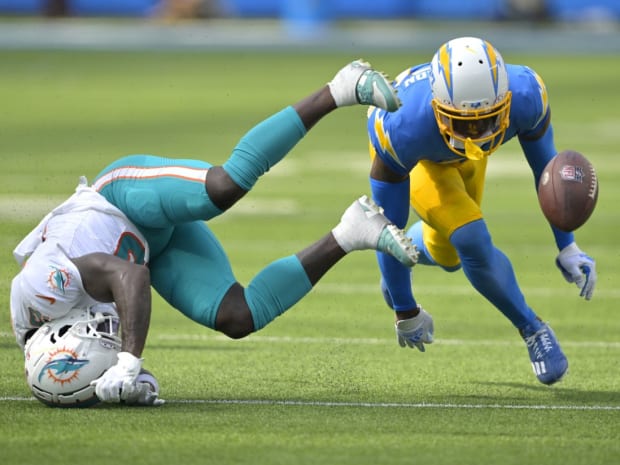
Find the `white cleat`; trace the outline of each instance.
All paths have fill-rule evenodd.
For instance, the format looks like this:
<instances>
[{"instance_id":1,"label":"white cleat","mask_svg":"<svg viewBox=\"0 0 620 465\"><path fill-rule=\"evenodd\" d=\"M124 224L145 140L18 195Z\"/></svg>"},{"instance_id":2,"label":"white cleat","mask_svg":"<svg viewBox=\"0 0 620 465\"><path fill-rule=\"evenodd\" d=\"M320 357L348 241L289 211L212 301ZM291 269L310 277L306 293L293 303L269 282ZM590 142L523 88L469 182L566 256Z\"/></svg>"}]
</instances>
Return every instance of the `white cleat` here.
<instances>
[{"instance_id":1,"label":"white cleat","mask_svg":"<svg viewBox=\"0 0 620 465\"><path fill-rule=\"evenodd\" d=\"M335 101L338 107L358 104L375 106L391 112L395 111L401 106L401 102L397 95L397 91L390 83L386 75L373 69L369 63L362 60L356 60L342 68L328 85Z\"/></svg>"},{"instance_id":2,"label":"white cleat","mask_svg":"<svg viewBox=\"0 0 620 465\"><path fill-rule=\"evenodd\" d=\"M410 238L406 236L404 231L392 224L383 214L383 210L370 198L365 195L355 201L344 213L339 224L332 231L335 239L345 252L356 250L375 250L389 254L406 266L411 267L417 263L418 252Z\"/></svg>"}]
</instances>

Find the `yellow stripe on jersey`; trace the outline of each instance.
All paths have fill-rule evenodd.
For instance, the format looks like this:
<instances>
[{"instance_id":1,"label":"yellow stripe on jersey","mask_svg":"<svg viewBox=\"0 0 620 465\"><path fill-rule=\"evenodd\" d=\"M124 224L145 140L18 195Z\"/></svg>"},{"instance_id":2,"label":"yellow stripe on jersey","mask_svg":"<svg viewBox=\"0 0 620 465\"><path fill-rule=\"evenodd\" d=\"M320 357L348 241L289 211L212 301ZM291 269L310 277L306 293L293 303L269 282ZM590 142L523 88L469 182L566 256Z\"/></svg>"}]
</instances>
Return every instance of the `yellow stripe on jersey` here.
<instances>
[{"instance_id":1,"label":"yellow stripe on jersey","mask_svg":"<svg viewBox=\"0 0 620 465\"><path fill-rule=\"evenodd\" d=\"M546 87L541 77L536 73L532 71L533 74L536 79L539 86L539 90L541 98L542 106L542 116L546 115L548 108L549 103L548 102L548 96L547 92Z\"/></svg>"},{"instance_id":2,"label":"yellow stripe on jersey","mask_svg":"<svg viewBox=\"0 0 620 465\"><path fill-rule=\"evenodd\" d=\"M404 166L398 157L392 145L389 134L384 129L383 115L379 115L375 114L374 125L374 131L380 146L381 150L386 153L400 166L404 168Z\"/></svg>"}]
</instances>

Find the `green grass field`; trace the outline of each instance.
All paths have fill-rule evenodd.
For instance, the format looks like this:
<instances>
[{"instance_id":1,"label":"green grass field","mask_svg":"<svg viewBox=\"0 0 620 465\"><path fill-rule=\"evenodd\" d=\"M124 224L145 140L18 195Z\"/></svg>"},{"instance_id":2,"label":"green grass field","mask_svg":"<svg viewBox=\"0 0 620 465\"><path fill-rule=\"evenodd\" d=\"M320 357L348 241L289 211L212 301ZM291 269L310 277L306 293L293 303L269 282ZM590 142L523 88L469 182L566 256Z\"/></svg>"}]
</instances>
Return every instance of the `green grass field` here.
<instances>
[{"instance_id":1,"label":"green grass field","mask_svg":"<svg viewBox=\"0 0 620 465\"><path fill-rule=\"evenodd\" d=\"M355 57L331 54L203 53L10 52L1 50L0 97L0 307L0 455L3 464L131 463L228 464L620 464L620 341L617 232L620 226L619 92L620 61L615 57L504 56L509 62L526 63L542 74L549 89L558 149L573 148L586 154L598 169L601 188L597 211L577 235L579 246L597 259L599 282L592 302L581 301L576 287L565 282L553 264L557 251L537 205L530 172L515 140L491 157L484 208L496 244L510 256L529 304L553 326L570 360L569 376L554 388L540 385L531 371L525 345L506 319L470 287L463 274L420 267L414 271L416 296L435 319L437 341L424 354L397 346L390 313L380 295L374 253L347 256L306 299L262 331L242 341L232 341L187 320L156 297L144 365L158 375L167 404L157 409L102 407L80 411L50 409L32 399L23 378L22 358L11 333L8 308L10 280L18 270L10 252L46 211L72 193L79 175L93 177L105 164L127 153L148 153L223 162L238 139L258 121L326 83L338 68ZM240 283L245 283L269 261L296 252L328 231L353 199L369 191L364 108L347 108L328 116L232 212L210 223L227 249ZM417 55L370 53L363 56L393 76L408 65L430 58Z\"/></svg>"}]
</instances>

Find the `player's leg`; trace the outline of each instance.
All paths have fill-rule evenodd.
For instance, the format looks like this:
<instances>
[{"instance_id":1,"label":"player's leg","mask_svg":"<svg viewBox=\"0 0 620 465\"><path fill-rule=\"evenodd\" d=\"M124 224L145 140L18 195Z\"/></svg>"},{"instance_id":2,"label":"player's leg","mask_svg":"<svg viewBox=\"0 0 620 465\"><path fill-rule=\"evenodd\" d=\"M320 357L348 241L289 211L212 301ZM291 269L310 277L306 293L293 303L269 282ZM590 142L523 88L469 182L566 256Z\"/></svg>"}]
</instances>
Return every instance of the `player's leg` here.
<instances>
[{"instance_id":1,"label":"player's leg","mask_svg":"<svg viewBox=\"0 0 620 465\"><path fill-rule=\"evenodd\" d=\"M536 320L536 316L526 303L517 283L511 264L504 254L495 247L482 216L480 206L485 175L486 159L478 161L468 161L453 166L422 162L411 172L411 194L412 206L421 218L431 227L422 227L422 248L430 260L449 270L454 270L461 264L465 274L475 288L504 314L518 329ZM418 242L420 238L415 229L409 233Z\"/></svg>"},{"instance_id":2,"label":"player's leg","mask_svg":"<svg viewBox=\"0 0 620 465\"><path fill-rule=\"evenodd\" d=\"M451 272L461 269L461 264L457 251L448 239L451 232L456 226L482 217L478 205L481 199L480 195L468 197L462 170L456 165L441 165L422 161L410 172L410 202L413 209L421 219L415 223L408 229L407 234L419 252L418 265L439 266L445 270ZM458 198L463 198L467 204L465 208L457 203ZM456 192L455 199L446 197L453 188ZM460 165L467 165L472 162L465 162Z\"/></svg>"},{"instance_id":3,"label":"player's leg","mask_svg":"<svg viewBox=\"0 0 620 465\"><path fill-rule=\"evenodd\" d=\"M295 255L282 258L271 263L261 270L251 281L243 293L239 285L233 286L220 305L216 324L218 330L241 337L246 334L237 332L237 319L240 308L247 306L252 316L254 331L259 330L288 309L305 296L320 279L340 260L348 253L357 250L376 250L393 255L404 264L412 266L417 254L402 231L389 222L374 203L364 195L348 207L337 226L319 240Z\"/></svg>"},{"instance_id":4,"label":"player's leg","mask_svg":"<svg viewBox=\"0 0 620 465\"><path fill-rule=\"evenodd\" d=\"M232 337L239 338L261 329L294 305L307 294L325 273L347 254L335 239L332 233L326 235L307 248L297 254L279 259L267 265L253 278L245 289L238 283L234 284L221 302L216 321L216 329ZM250 321L246 320L248 316L252 317Z\"/></svg>"},{"instance_id":5,"label":"player's leg","mask_svg":"<svg viewBox=\"0 0 620 465\"><path fill-rule=\"evenodd\" d=\"M415 222L406 232L421 254L417 264L441 266L444 270L452 272L461 269L461 263L457 252L448 237L454 229L460 225L481 218L482 214L479 207L482 199L482 189L476 185L483 180L486 161L476 162L467 161L456 165L448 165L444 166L426 162L419 163L410 174L410 199L412 207L424 221ZM454 189L456 193L454 199L446 198L447 193ZM459 205L459 201L466 201L465 205ZM446 211L440 210L439 205ZM434 179L440 179L439 183Z\"/></svg>"},{"instance_id":6,"label":"player's leg","mask_svg":"<svg viewBox=\"0 0 620 465\"><path fill-rule=\"evenodd\" d=\"M460 256L464 273L473 286L477 290L506 316L518 330L530 324L534 324L537 320L536 315L526 303L517 281L512 265L506 255L494 245L484 220L480 219L462 226L453 233L450 239Z\"/></svg>"},{"instance_id":7,"label":"player's leg","mask_svg":"<svg viewBox=\"0 0 620 465\"><path fill-rule=\"evenodd\" d=\"M212 329L216 329L216 317L220 303L229 290L236 282L228 257L220 242L204 222L196 221L179 225L174 230L164 251L150 261L151 280L153 288L172 306L194 321ZM245 320L251 329L253 323L248 309L244 316L242 307L236 317L240 324Z\"/></svg>"},{"instance_id":8,"label":"player's leg","mask_svg":"<svg viewBox=\"0 0 620 465\"><path fill-rule=\"evenodd\" d=\"M358 60L343 67L330 82L295 104L284 109L261 122L242 137L229 158L221 167L215 167L208 172L206 183L206 190L211 200L222 210L227 210L250 190L260 177L289 153L293 148L320 119L339 107L359 104L366 105L373 105L393 111L397 109L400 104L395 90L383 74L371 68L369 64Z\"/></svg>"},{"instance_id":9,"label":"player's leg","mask_svg":"<svg viewBox=\"0 0 620 465\"><path fill-rule=\"evenodd\" d=\"M567 371L568 362L551 328L536 316L534 312L527 304L517 282L510 260L498 249L493 244L485 222L481 219L463 226L455 231L450 238L452 243L459 252L465 274L475 288L504 314L518 329L526 344L534 372L539 380L545 384L552 384L560 380Z\"/></svg>"},{"instance_id":10,"label":"player's leg","mask_svg":"<svg viewBox=\"0 0 620 465\"><path fill-rule=\"evenodd\" d=\"M365 105L372 105L390 111L396 111L401 104L396 92L385 75L373 69L369 63L358 60L344 66L328 84L309 96L298 102L294 107L308 131L313 126L325 115L338 107L349 106L358 104Z\"/></svg>"},{"instance_id":11,"label":"player's leg","mask_svg":"<svg viewBox=\"0 0 620 465\"><path fill-rule=\"evenodd\" d=\"M153 230L167 228L189 221L211 219L229 208L247 193L261 176L284 157L305 135L314 124L339 106L359 104L374 105L395 110L399 104L395 91L385 77L363 62L353 62L340 70L331 82L297 103L284 109L256 125L241 139L224 165L214 167L207 162L196 160L178 160L146 155L135 155L118 160L102 170L95 180L94 187L139 226Z\"/></svg>"},{"instance_id":12,"label":"player's leg","mask_svg":"<svg viewBox=\"0 0 620 465\"><path fill-rule=\"evenodd\" d=\"M222 213L209 199L204 188L207 172L213 166L204 161L189 159L174 159L149 155L131 155L119 159L107 166L97 175L92 186L111 203L121 210L136 226L153 230L171 229L176 224L202 219L207 220ZM151 248L154 246L148 241Z\"/></svg>"},{"instance_id":13,"label":"player's leg","mask_svg":"<svg viewBox=\"0 0 620 465\"><path fill-rule=\"evenodd\" d=\"M504 314L520 332L526 342L534 371L541 382L551 384L561 379L567 368L567 361L550 327L540 320L532 309L528 306L519 286L511 263L507 256L494 245L479 208L484 182L485 160L475 162L468 161L460 165L457 171L436 165L420 166L426 169L421 173L431 181L426 187L428 192L417 195L415 208L433 227L423 229L424 236L427 231L433 233L430 238L423 237L424 246L436 262L444 266L449 265L450 250L437 238L447 237L457 254L465 274L475 289ZM423 185L424 179L417 179L418 185Z\"/></svg>"},{"instance_id":14,"label":"player's leg","mask_svg":"<svg viewBox=\"0 0 620 465\"><path fill-rule=\"evenodd\" d=\"M256 275L245 289L235 280L227 257L219 242L203 222L188 223L178 226L174 232L165 251L153 260L150 266L153 286L165 300L193 320L222 332L234 338L238 338L260 329L287 310L308 293L323 275L350 251L371 249L389 253L409 266L414 264L416 253L403 231L394 227L371 200L363 196L348 207L338 224L332 231L310 246L297 254L279 259L269 264Z\"/></svg>"}]
</instances>

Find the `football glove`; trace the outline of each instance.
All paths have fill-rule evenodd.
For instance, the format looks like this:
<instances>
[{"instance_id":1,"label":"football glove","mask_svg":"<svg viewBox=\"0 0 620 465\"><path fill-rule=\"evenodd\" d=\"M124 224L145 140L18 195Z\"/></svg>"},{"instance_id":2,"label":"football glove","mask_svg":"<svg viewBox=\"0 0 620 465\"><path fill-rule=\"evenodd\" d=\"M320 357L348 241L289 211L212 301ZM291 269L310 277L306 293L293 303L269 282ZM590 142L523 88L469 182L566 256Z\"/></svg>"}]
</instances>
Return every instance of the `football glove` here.
<instances>
[{"instance_id":1,"label":"football glove","mask_svg":"<svg viewBox=\"0 0 620 465\"><path fill-rule=\"evenodd\" d=\"M418 305L419 314L412 318L400 320L396 321L395 328L398 342L401 347L407 346L411 348L416 347L419 351L424 352L425 348L424 344L431 344L433 341L434 325L431 315Z\"/></svg>"},{"instance_id":2,"label":"football glove","mask_svg":"<svg viewBox=\"0 0 620 465\"><path fill-rule=\"evenodd\" d=\"M141 370L142 363L142 359L136 357L132 354L128 352L120 352L117 354L118 360L117 364L111 367L100 377L90 383L96 387L95 392L98 398L103 402L117 402L123 401L138 395L137 391L138 387L136 381Z\"/></svg>"},{"instance_id":3,"label":"football glove","mask_svg":"<svg viewBox=\"0 0 620 465\"><path fill-rule=\"evenodd\" d=\"M561 250L555 261L558 268L559 268L567 282L571 283L575 283L580 290L580 296L585 298L586 300L590 300L593 294L597 278L594 260L578 248L575 242L573 242Z\"/></svg>"},{"instance_id":4,"label":"football glove","mask_svg":"<svg viewBox=\"0 0 620 465\"><path fill-rule=\"evenodd\" d=\"M159 394L159 385L155 377L147 370L142 369L142 370L136 380L136 389L129 395L125 399L125 403L129 405L144 406L159 406L166 402L162 399L158 398Z\"/></svg>"}]
</instances>

